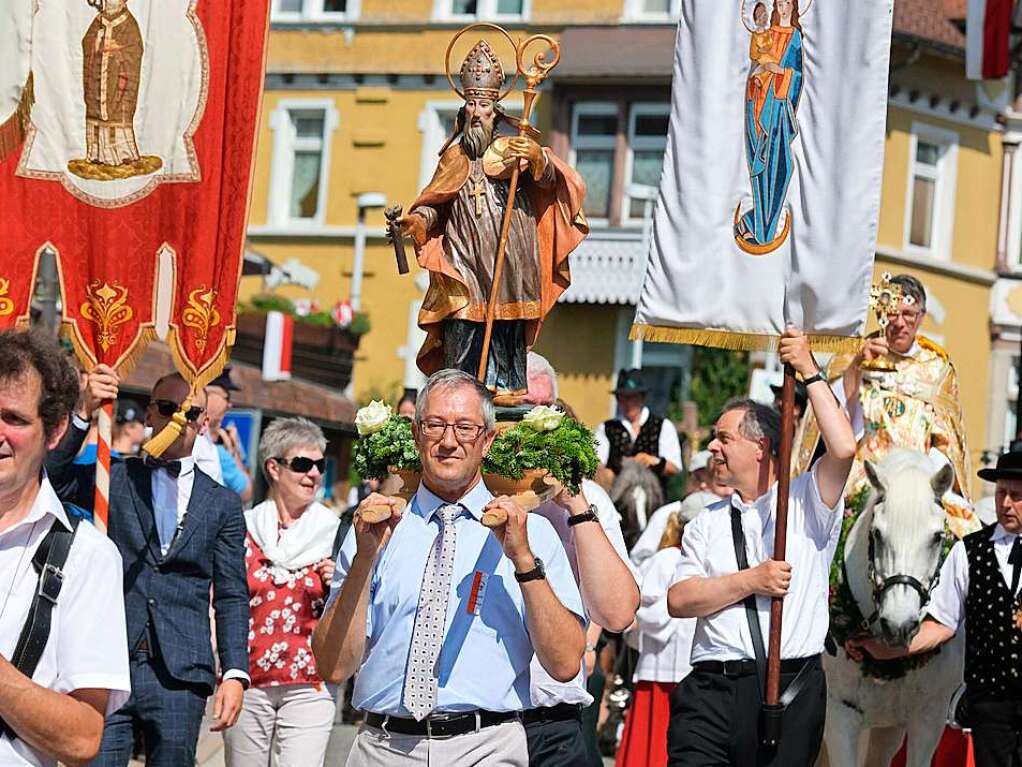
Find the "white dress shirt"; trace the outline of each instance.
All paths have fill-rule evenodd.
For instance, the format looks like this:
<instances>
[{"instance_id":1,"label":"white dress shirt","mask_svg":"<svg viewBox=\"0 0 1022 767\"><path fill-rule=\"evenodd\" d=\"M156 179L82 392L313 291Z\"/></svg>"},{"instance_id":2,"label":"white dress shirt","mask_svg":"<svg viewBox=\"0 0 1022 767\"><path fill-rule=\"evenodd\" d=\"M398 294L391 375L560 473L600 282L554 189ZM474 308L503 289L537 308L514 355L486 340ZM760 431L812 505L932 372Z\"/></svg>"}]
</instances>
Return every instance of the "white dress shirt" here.
<instances>
[{"instance_id":1,"label":"white dress shirt","mask_svg":"<svg viewBox=\"0 0 1022 767\"><path fill-rule=\"evenodd\" d=\"M633 681L679 682L686 677L691 670L690 660L696 619L673 618L668 613L667 594L682 555L680 547L668 547L657 552L645 562L642 568L641 598L640 607L636 615L639 654Z\"/></svg>"},{"instance_id":2,"label":"white dress shirt","mask_svg":"<svg viewBox=\"0 0 1022 767\"><path fill-rule=\"evenodd\" d=\"M830 569L840 533L843 508L842 500L831 510L820 498L815 468L791 481L789 502L786 559L792 566L791 586L784 602L781 659L801 658L822 653L829 624L828 595ZM774 543L777 487L775 482L768 493L751 503L743 503L737 493L711 506L685 527L683 552L675 576L676 583L694 577L720 577L738 572L731 530L730 511L732 505L740 509L749 566L754 567L772 556ZM743 602L738 602L697 621L691 662L755 659ZM757 596L757 605L764 643L769 635L770 598Z\"/></svg>"},{"instance_id":3,"label":"white dress shirt","mask_svg":"<svg viewBox=\"0 0 1022 767\"><path fill-rule=\"evenodd\" d=\"M91 688L109 690L106 715L120 709L130 695L126 621L123 594L123 564L116 545L83 520L79 525L63 571L63 585L52 618L50 635L33 677L34 682L45 688L62 693ZM35 552L53 524L69 525L65 510L44 475L35 503L25 519L0 534L0 652L6 659L12 656L40 580L30 562ZM0 738L0 765L56 766L56 760L30 747L20 739Z\"/></svg>"},{"instance_id":4,"label":"white dress shirt","mask_svg":"<svg viewBox=\"0 0 1022 767\"><path fill-rule=\"evenodd\" d=\"M552 678L534 656L531 665L531 695L533 707L547 707L562 703L588 705L594 700L586 689L586 670L583 665L579 673L571 682L563 683ZM600 486L588 479L582 479L582 492L586 499L597 508L600 524L618 555L627 566L638 583L639 575L629 560L620 525L620 517L611 499ZM551 502L533 512L549 520L563 545L577 583L578 579L578 565L573 533L575 529L567 524L567 514L564 509Z\"/></svg>"},{"instance_id":5,"label":"white dress shirt","mask_svg":"<svg viewBox=\"0 0 1022 767\"><path fill-rule=\"evenodd\" d=\"M930 616L948 628L957 631L965 619L965 603L969 588L968 557L963 540L959 540L953 546L942 566L938 582L932 591L927 610ZM1013 566L1009 563L1008 558L1017 535L1008 532L998 523L994 527L990 535L993 545L995 558L1006 587L1011 588ZM1022 589L1022 578L1016 592Z\"/></svg>"},{"instance_id":6,"label":"white dress shirt","mask_svg":"<svg viewBox=\"0 0 1022 767\"><path fill-rule=\"evenodd\" d=\"M682 459L680 441L676 430L672 422L665 418L662 424L658 444L658 454L674 465L680 470L682 466ZM610 443L606 435L605 426L602 422L595 430L597 452L601 463L606 464L609 458L610 450ZM638 435L638 431L634 430L629 420L618 418L618 422L623 425L633 442ZM640 430L650 417L650 410L644 406L640 415L639 424Z\"/></svg>"},{"instance_id":7,"label":"white dress shirt","mask_svg":"<svg viewBox=\"0 0 1022 767\"><path fill-rule=\"evenodd\" d=\"M720 500L720 496L708 490L694 491L682 501L675 501L667 504L656 510L650 518L645 528L629 553L632 562L638 567L657 552L669 518L674 513L682 512L683 519L687 522L694 518L698 512L693 511L693 507L703 509ZM691 516L687 516L684 512L692 510Z\"/></svg>"},{"instance_id":8,"label":"white dress shirt","mask_svg":"<svg viewBox=\"0 0 1022 767\"><path fill-rule=\"evenodd\" d=\"M220 485L224 485L223 474L219 454L215 445L207 432L196 437L192 452L192 457L198 467Z\"/></svg>"}]
</instances>

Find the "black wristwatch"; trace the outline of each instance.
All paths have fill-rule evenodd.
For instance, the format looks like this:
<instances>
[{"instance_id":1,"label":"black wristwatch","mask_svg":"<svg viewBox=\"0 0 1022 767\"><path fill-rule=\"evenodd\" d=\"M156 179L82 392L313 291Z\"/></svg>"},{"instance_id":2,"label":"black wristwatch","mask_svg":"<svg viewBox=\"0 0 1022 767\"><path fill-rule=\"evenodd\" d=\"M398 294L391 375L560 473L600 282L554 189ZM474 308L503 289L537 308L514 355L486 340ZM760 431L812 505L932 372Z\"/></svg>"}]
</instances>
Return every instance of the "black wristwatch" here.
<instances>
[{"instance_id":1,"label":"black wristwatch","mask_svg":"<svg viewBox=\"0 0 1022 767\"><path fill-rule=\"evenodd\" d=\"M803 384L807 387L810 385L819 381L825 381L822 371L818 371L817 373L812 376L803 379Z\"/></svg>"},{"instance_id":2,"label":"black wristwatch","mask_svg":"<svg viewBox=\"0 0 1022 767\"><path fill-rule=\"evenodd\" d=\"M532 570L522 573L515 571L514 575L516 580L520 583L524 583L535 580L545 579L546 576L544 567L541 558L534 557L535 566Z\"/></svg>"},{"instance_id":3,"label":"black wristwatch","mask_svg":"<svg viewBox=\"0 0 1022 767\"><path fill-rule=\"evenodd\" d=\"M598 522L599 519L596 505L591 503L585 511L575 515L569 516L567 522L569 526L573 526L587 522Z\"/></svg>"}]
</instances>

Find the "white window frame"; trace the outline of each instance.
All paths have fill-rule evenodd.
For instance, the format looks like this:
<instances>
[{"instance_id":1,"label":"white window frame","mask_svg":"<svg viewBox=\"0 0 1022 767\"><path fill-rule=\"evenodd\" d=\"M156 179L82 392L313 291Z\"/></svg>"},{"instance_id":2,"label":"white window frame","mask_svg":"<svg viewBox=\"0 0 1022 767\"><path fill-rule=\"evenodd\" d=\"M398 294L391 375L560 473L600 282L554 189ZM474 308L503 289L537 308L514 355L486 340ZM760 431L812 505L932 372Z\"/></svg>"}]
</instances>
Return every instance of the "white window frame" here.
<instances>
[{"instance_id":1,"label":"white window frame","mask_svg":"<svg viewBox=\"0 0 1022 767\"><path fill-rule=\"evenodd\" d=\"M923 255L946 261L951 261L954 226L959 137L958 132L926 123L914 122L911 130L907 168L906 196L904 230L904 250L908 253ZM919 140L941 146L944 150L938 162L935 178L934 207L930 247L924 247L910 242L913 210L913 192L917 166L916 159Z\"/></svg>"},{"instance_id":2,"label":"white window frame","mask_svg":"<svg viewBox=\"0 0 1022 767\"><path fill-rule=\"evenodd\" d=\"M323 11L324 0L302 0L302 11L297 12L280 11L280 0L272 0L271 9L271 21L275 23L303 23L353 21L359 17L361 0L347 0L347 10L343 13Z\"/></svg>"},{"instance_id":3,"label":"white window frame","mask_svg":"<svg viewBox=\"0 0 1022 767\"><path fill-rule=\"evenodd\" d=\"M1006 184L1006 189L1004 193L1010 202L1010 207L1006 211L1007 225L1005 255L1007 269L1016 274L1022 272L1022 151L1016 150L1010 156L1010 175ZM1009 157L1007 150L1004 157Z\"/></svg>"},{"instance_id":4,"label":"white window frame","mask_svg":"<svg viewBox=\"0 0 1022 767\"><path fill-rule=\"evenodd\" d=\"M670 0L668 13L658 13L648 12L643 9L643 0L624 0L623 20L630 22L657 23L676 23L680 16L681 0Z\"/></svg>"},{"instance_id":5,"label":"white window frame","mask_svg":"<svg viewBox=\"0 0 1022 767\"><path fill-rule=\"evenodd\" d=\"M332 99L280 99L270 116L270 127L273 134L271 169L271 182L268 200L267 223L271 226L290 229L306 229L322 227L325 221L330 170L330 159L333 134L339 124L339 115ZM312 219L290 217L291 184L293 176L295 152L310 148L308 139L299 139L291 134L291 112L323 112L324 126L320 149L321 163L316 215Z\"/></svg>"},{"instance_id":6,"label":"white window frame","mask_svg":"<svg viewBox=\"0 0 1022 767\"><path fill-rule=\"evenodd\" d=\"M635 130L638 115L661 115L669 117L671 106L669 102L636 102L630 105L628 121L628 129L627 138L628 146L625 160L623 192L621 215L622 226L628 226L643 225L644 217L631 217L631 204L632 200L627 193L631 181L634 162L634 153L636 149L641 150L657 149L666 152L667 134L663 138L641 137L636 137Z\"/></svg>"},{"instance_id":7,"label":"white window frame","mask_svg":"<svg viewBox=\"0 0 1022 767\"><path fill-rule=\"evenodd\" d=\"M423 189L431 180L439 160L438 154L444 143L450 136L441 118L442 113L456 113L465 103L462 99L429 100L418 117L417 127L422 135L419 180L418 188ZM510 99L501 103L502 111L511 116L520 117L524 102L520 99Z\"/></svg>"},{"instance_id":8,"label":"white window frame","mask_svg":"<svg viewBox=\"0 0 1022 767\"><path fill-rule=\"evenodd\" d=\"M1017 354L1012 354L1008 356L1010 362L1008 367L1006 386L1007 404L1003 424L1003 440L1002 445L1009 445L1016 439L1016 401L1019 395L1019 388Z\"/></svg>"},{"instance_id":9,"label":"white window frame","mask_svg":"<svg viewBox=\"0 0 1022 767\"><path fill-rule=\"evenodd\" d=\"M616 165L617 135L606 137L587 137L581 140L583 145L579 147L580 141L578 133L579 118L583 115L612 116L618 119L618 106L617 102L597 101L588 101L574 103L571 121L571 138L570 165L576 167L577 149L609 149L612 154L612 174ZM609 218L586 218L591 226L609 226ZM613 199L615 188L615 179L612 175L609 193L610 197L609 207L613 208Z\"/></svg>"},{"instance_id":10,"label":"white window frame","mask_svg":"<svg viewBox=\"0 0 1022 767\"><path fill-rule=\"evenodd\" d=\"M433 12L432 16L434 21L466 22L479 21L512 20L529 20L531 16L532 0L522 0L522 10L520 14L497 14L498 0L477 0L477 12L473 14L457 14L452 11L453 0L433 0Z\"/></svg>"}]
</instances>

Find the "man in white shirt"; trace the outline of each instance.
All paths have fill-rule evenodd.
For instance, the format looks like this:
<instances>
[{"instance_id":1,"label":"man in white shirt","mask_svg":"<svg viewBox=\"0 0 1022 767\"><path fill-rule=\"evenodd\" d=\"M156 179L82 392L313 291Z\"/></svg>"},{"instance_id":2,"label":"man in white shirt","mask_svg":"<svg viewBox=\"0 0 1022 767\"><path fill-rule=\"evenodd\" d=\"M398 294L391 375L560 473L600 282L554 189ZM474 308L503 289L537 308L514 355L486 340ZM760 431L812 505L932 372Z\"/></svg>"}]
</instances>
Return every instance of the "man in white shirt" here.
<instances>
[{"instance_id":1,"label":"man in white shirt","mask_svg":"<svg viewBox=\"0 0 1022 767\"><path fill-rule=\"evenodd\" d=\"M534 512L550 520L564 547L591 622L588 628L586 662L571 683L555 681L535 659L531 668L531 688L532 708L523 713L529 742L530 767L585 767L590 763L582 723L582 709L593 704L594 698L586 688L586 675L595 665L594 649L602 628L621 633L631 624L639 605L638 577L628 558L620 525L620 517L608 495L594 481L583 480L581 494L545 504ZM529 352L527 360L528 391L525 398L529 404L553 406L557 401L557 375L548 361L536 352Z\"/></svg>"},{"instance_id":2,"label":"man in white shirt","mask_svg":"<svg viewBox=\"0 0 1022 767\"><path fill-rule=\"evenodd\" d=\"M122 709L107 719L96 767L126 767L132 752L134 727L143 729L147 767L175 767L192 764L207 698L213 694L213 730L220 731L235 724L248 682L249 597L244 557L245 525L239 497L198 469L192 456L194 442L205 414L205 393L200 389L190 400L179 435L158 459L149 455L111 463L108 534L121 552L132 696ZM101 364L90 372L85 401L63 441L48 457L47 467L59 497L89 508L94 500L95 472L77 470L70 462L86 433L82 428L103 399L116 396L119 379L113 370ZM174 372L156 381L146 411L146 422L158 434L182 408L192 387ZM217 680L211 642L209 605L211 591L221 678Z\"/></svg>"},{"instance_id":3,"label":"man in white shirt","mask_svg":"<svg viewBox=\"0 0 1022 767\"><path fill-rule=\"evenodd\" d=\"M616 396L618 411L617 417L604 422L596 428L597 451L602 466L616 474L620 471L623 458L633 458L658 475L662 482L679 472L682 466L680 441L673 423L668 419L653 415L644 403L648 389L642 376L642 370L620 370L616 388L612 393Z\"/></svg>"},{"instance_id":4,"label":"man in white shirt","mask_svg":"<svg viewBox=\"0 0 1022 767\"><path fill-rule=\"evenodd\" d=\"M820 374L805 337L791 327L780 340L780 360L792 365L805 382L828 450L811 471L791 482L788 516L786 561L772 560L776 518L776 452L782 427L776 410L748 399L729 403L715 424L715 438L709 445L718 479L735 489L731 498L712 505L685 528L683 554L667 599L671 616L697 619L692 654L693 672L674 690L668 741L670 764L688 767L810 765L815 762L822 738L826 689L820 659L828 626L828 575L841 527L843 490L855 453L855 439L848 419ZM781 694L801 675L793 689L800 691L784 712L783 733L776 747L762 746L759 724L763 693L757 656L765 657L771 599L785 597L781 652Z\"/></svg>"},{"instance_id":5,"label":"man in white shirt","mask_svg":"<svg viewBox=\"0 0 1022 767\"><path fill-rule=\"evenodd\" d=\"M928 616L907 648L892 647L875 639L849 641L845 646L850 657L860 661L864 651L877 659L891 659L931 651L951 639L964 624L967 628L965 643L965 690L955 717L962 726L971 728L976 767L1014 767L1022 763L1022 600L1022 453L1012 452L1000 455L995 469L987 468L977 472L982 479L996 482L995 505L998 521L956 542L945 561L927 607Z\"/></svg>"},{"instance_id":6,"label":"man in white shirt","mask_svg":"<svg viewBox=\"0 0 1022 767\"><path fill-rule=\"evenodd\" d=\"M0 738L0 765L56 766L57 761L79 764L94 758L99 748L104 718L122 706L130 693L120 557L115 546L85 521L75 525L54 492L42 467L47 451L59 443L79 394L78 376L57 344L41 334L9 331L0 334L0 585L0 717L9 729ZM56 545L50 531L74 531L67 557L62 566L56 602L50 612L44 647L32 674L25 674L11 662L31 611L39 621L43 610L34 602L41 580L35 557L43 540L49 540L51 555Z\"/></svg>"}]
</instances>

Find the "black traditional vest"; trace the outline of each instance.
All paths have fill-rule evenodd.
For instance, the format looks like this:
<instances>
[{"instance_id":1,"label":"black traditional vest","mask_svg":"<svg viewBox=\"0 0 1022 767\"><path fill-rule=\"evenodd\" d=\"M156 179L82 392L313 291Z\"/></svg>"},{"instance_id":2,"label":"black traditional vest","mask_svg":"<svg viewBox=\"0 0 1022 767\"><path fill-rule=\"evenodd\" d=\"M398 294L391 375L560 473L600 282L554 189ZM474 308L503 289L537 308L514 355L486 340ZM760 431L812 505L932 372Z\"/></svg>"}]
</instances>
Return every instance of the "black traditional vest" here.
<instances>
[{"instance_id":1,"label":"black traditional vest","mask_svg":"<svg viewBox=\"0 0 1022 767\"><path fill-rule=\"evenodd\" d=\"M607 466L616 473L620 471L623 458L633 456L639 453L645 453L659 457L659 439L664 419L660 417L650 414L645 422L640 428L637 438L632 442L629 432L619 420L609 420L604 423L604 428L610 447Z\"/></svg>"},{"instance_id":2,"label":"black traditional vest","mask_svg":"<svg viewBox=\"0 0 1022 767\"><path fill-rule=\"evenodd\" d=\"M1022 605L1018 597L1013 596L1005 583L995 556L990 527L984 528L965 537L964 542L968 560L969 586L965 604L966 641L965 680L970 697L1003 699L1022 700L1022 631L1015 624L1015 613Z\"/></svg>"}]
</instances>

